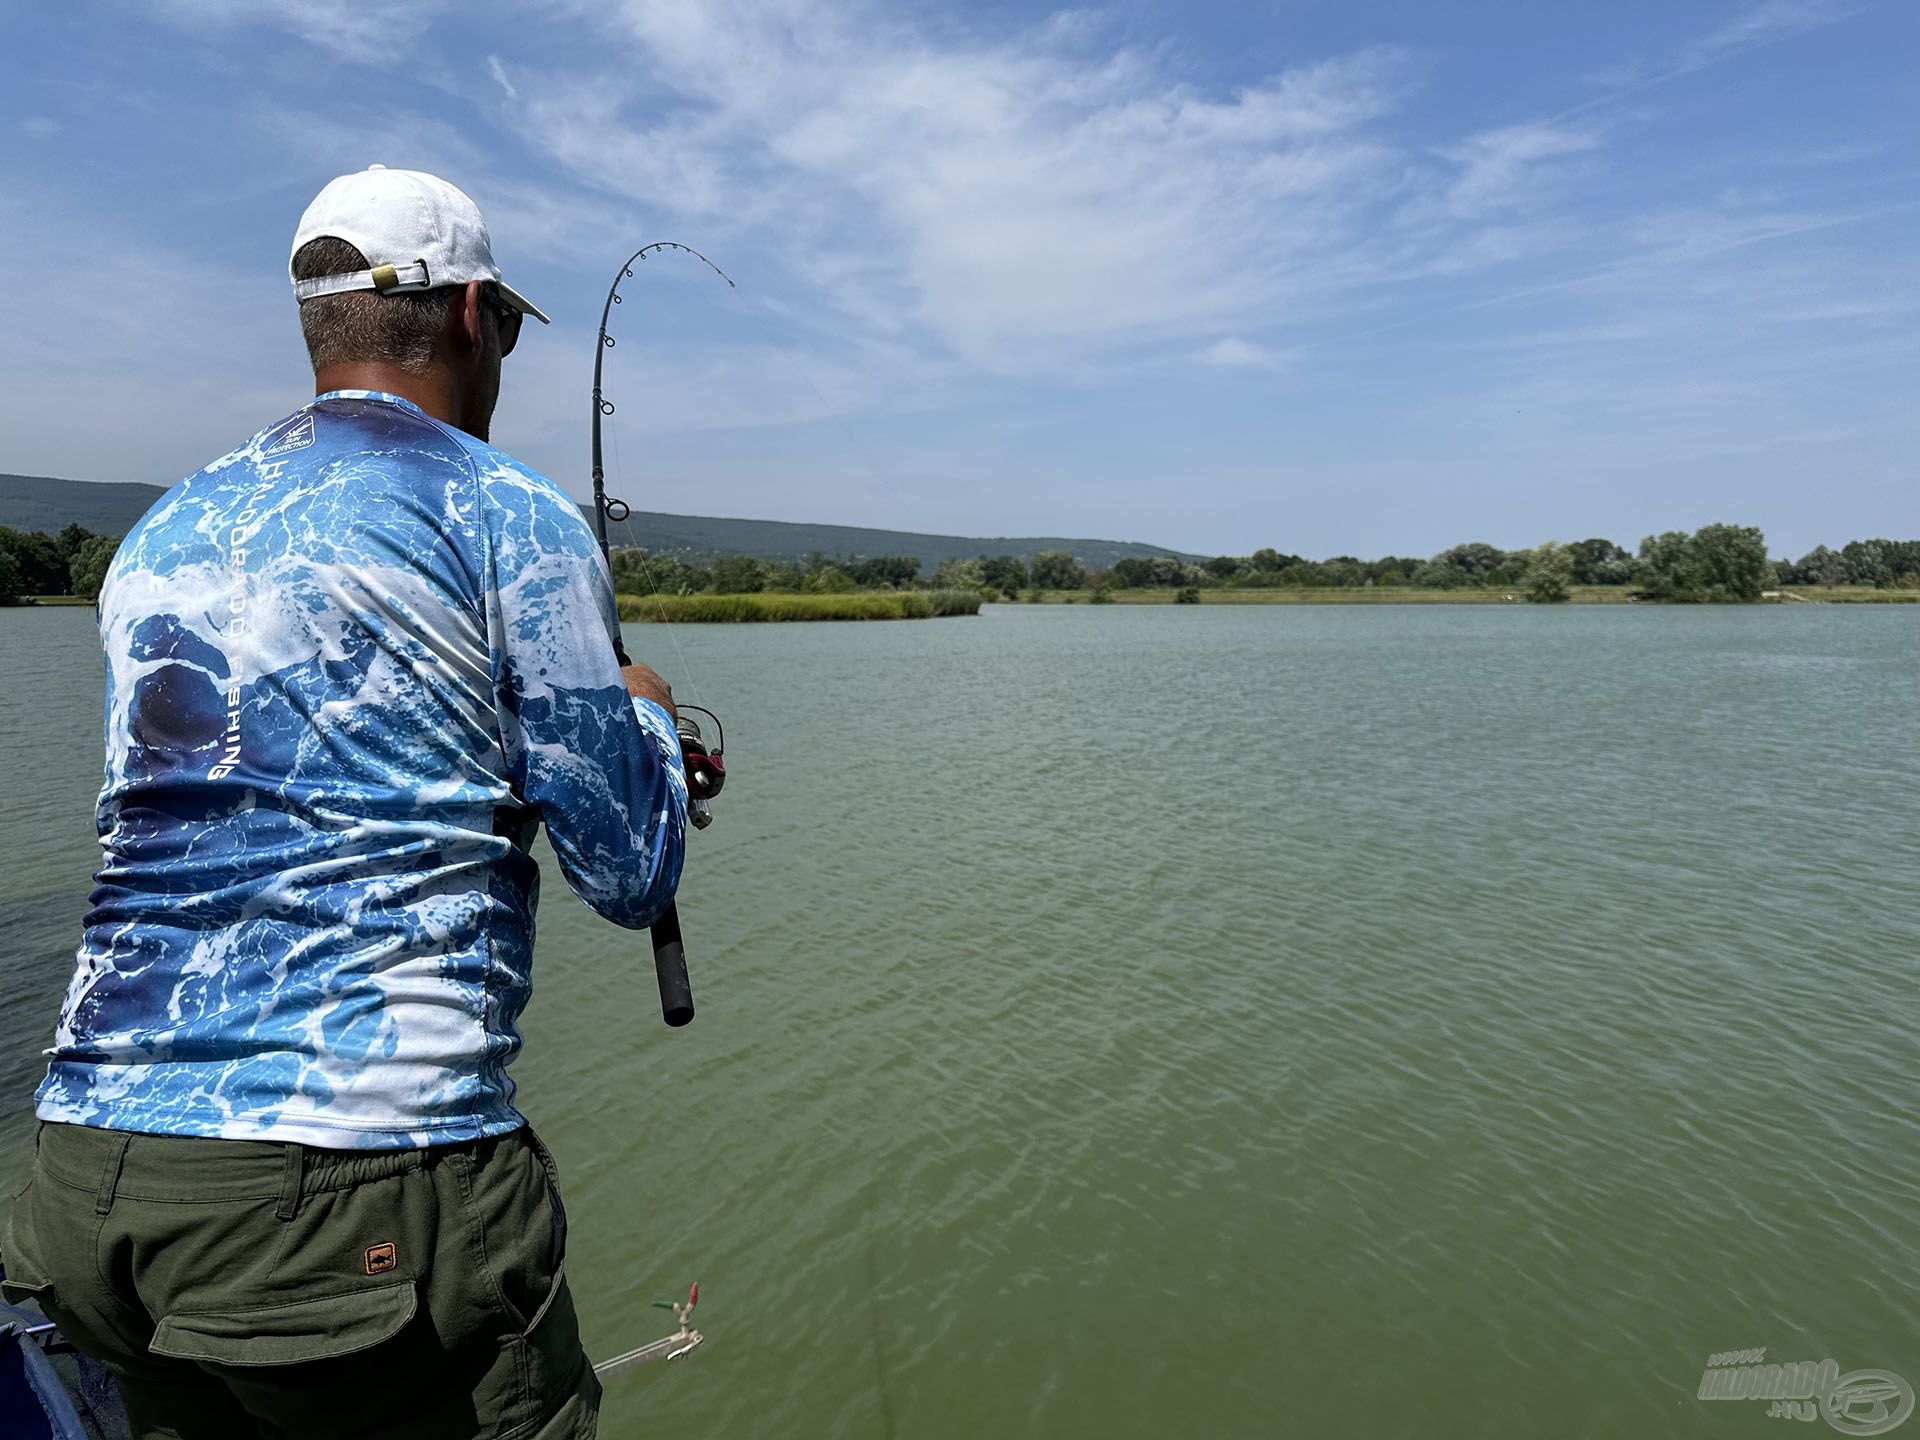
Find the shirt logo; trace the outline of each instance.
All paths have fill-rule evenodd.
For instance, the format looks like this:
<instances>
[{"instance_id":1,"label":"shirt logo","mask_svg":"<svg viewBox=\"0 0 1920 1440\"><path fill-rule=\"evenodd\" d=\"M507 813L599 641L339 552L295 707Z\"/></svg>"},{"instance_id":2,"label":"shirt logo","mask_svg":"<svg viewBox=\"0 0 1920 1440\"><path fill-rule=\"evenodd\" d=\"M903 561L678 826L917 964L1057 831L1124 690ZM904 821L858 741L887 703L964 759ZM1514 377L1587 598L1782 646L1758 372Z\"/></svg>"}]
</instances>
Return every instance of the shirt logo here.
<instances>
[{"instance_id":1,"label":"shirt logo","mask_svg":"<svg viewBox=\"0 0 1920 1440\"><path fill-rule=\"evenodd\" d=\"M261 452L264 457L271 457L287 453L312 445L315 436L314 417L310 412L304 412L295 418L286 430Z\"/></svg>"},{"instance_id":2,"label":"shirt logo","mask_svg":"<svg viewBox=\"0 0 1920 1440\"><path fill-rule=\"evenodd\" d=\"M366 1274L370 1276L386 1273L397 1268L397 1250L394 1242L385 1242L366 1248L364 1260Z\"/></svg>"}]
</instances>

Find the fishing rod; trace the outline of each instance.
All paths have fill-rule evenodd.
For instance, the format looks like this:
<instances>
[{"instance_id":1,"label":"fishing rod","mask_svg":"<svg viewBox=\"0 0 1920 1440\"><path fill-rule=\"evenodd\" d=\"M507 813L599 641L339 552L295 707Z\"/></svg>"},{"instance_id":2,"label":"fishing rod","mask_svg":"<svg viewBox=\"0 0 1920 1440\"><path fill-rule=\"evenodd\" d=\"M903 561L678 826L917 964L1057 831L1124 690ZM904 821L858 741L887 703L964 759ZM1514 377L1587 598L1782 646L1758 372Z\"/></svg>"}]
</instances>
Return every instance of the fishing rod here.
<instances>
[{"instance_id":1,"label":"fishing rod","mask_svg":"<svg viewBox=\"0 0 1920 1440\"><path fill-rule=\"evenodd\" d=\"M607 328L614 305L621 304L620 281L634 277L633 266L651 253L674 249L694 256L733 287L735 282L702 254L676 242L654 242L641 247L623 263L610 285L599 326L592 386L591 456L595 535L611 579L612 565L607 521L627 522L631 512L625 501L606 495L601 421L615 412L614 403L604 397L602 383L605 353L617 343ZM696 829L705 829L712 821L710 804L725 782L724 731L717 716L702 706L676 704L675 728L680 741L688 789L688 818ZM677 905L671 903L649 930L664 1021L670 1027L686 1026L695 1014ZM677 1360L703 1343L704 1336L690 1324L700 1291L696 1281L683 1302L655 1301L657 1307L671 1310L678 1324L674 1333L594 1365L596 1376L610 1375L656 1359ZM631 663L616 623L613 651L622 667ZM711 745L689 711L705 716L715 730Z\"/></svg>"},{"instance_id":2,"label":"fishing rod","mask_svg":"<svg viewBox=\"0 0 1920 1440\"><path fill-rule=\"evenodd\" d=\"M732 287L734 282L703 254L677 242L663 241L640 246L620 267L609 288L599 327L592 387L591 456L596 538L610 576L612 570L607 521L627 521L631 512L626 502L606 495L602 443L602 417L615 413L614 403L604 397L602 383L604 356L616 343L608 328L612 308L623 302L619 290L621 280L634 277L634 266L652 253L673 250L694 256ZM725 783L724 731L716 715L698 705L676 705L676 730L681 741L689 793L689 819L696 829L704 829L712 820L709 803ZM694 1019L694 1005L676 903L669 905L650 930L663 1018L668 1027L682 1027ZM716 731L711 746L689 711L706 716ZM631 663L616 626L614 648L621 666Z\"/></svg>"}]
</instances>

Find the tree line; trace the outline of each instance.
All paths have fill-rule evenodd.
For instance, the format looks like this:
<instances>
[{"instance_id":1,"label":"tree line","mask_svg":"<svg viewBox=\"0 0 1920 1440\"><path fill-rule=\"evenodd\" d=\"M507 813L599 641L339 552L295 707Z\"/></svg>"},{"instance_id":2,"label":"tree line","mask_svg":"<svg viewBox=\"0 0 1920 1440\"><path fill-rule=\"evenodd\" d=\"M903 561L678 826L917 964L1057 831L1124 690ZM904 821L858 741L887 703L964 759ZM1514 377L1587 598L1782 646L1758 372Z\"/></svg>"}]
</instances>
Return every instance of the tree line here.
<instances>
[{"instance_id":1,"label":"tree line","mask_svg":"<svg viewBox=\"0 0 1920 1440\"><path fill-rule=\"evenodd\" d=\"M831 558L815 554L803 562L767 562L744 556L722 556L706 568L633 549L613 552L616 588L672 593L833 592L866 589L965 590L1008 600L1039 591L1092 590L1096 599L1117 590L1164 588L1195 596L1204 589L1401 587L1444 590L1500 588L1546 602L1568 599L1576 586L1622 587L1649 599L1694 602L1758 600L1766 590L1795 586L1866 586L1884 589L1920 589L1920 541L1864 540L1833 550L1823 544L1797 560L1770 558L1760 529L1716 523L1692 532L1672 531L1646 537L1633 552L1605 537L1508 551L1481 541L1457 545L1428 558L1338 556L1318 561L1268 548L1198 562L1169 556L1122 558L1108 567L1085 567L1063 551L943 561L931 576L922 576L917 557Z\"/></svg>"},{"instance_id":2,"label":"tree line","mask_svg":"<svg viewBox=\"0 0 1920 1440\"><path fill-rule=\"evenodd\" d=\"M73 522L55 534L0 526L0 605L18 604L23 596L77 596L91 599L97 595L121 537L99 535Z\"/></svg>"},{"instance_id":3,"label":"tree line","mask_svg":"<svg viewBox=\"0 0 1920 1440\"><path fill-rule=\"evenodd\" d=\"M1836 550L1822 544L1796 560L1768 557L1762 532L1752 526L1710 525L1692 533L1674 531L1646 537L1633 552L1603 537L1508 551L1484 542L1467 542L1426 558L1387 556L1369 560L1344 555L1318 561L1268 548L1196 562L1168 556L1122 558L1108 567L1085 567L1064 551L945 560L927 577L917 556L831 557L815 554L802 561L769 561L746 555L722 555L706 566L633 548L615 550L610 558L617 591L646 594L846 593L865 590L945 590L1011 599L1040 592L1092 590L1097 599L1123 589L1166 588L1185 593L1206 589L1403 587L1440 590L1502 588L1542 602L1566 599L1574 586L1624 586L1647 598L1677 601L1749 601L1774 588L1860 586L1882 589L1920 589L1920 540L1857 539ZM0 526L0 605L34 596L97 596L119 538L98 535L75 523L54 534Z\"/></svg>"},{"instance_id":4,"label":"tree line","mask_svg":"<svg viewBox=\"0 0 1920 1440\"><path fill-rule=\"evenodd\" d=\"M1682 601L1750 601L1771 589L1799 586L1864 586L1882 589L1920 589L1920 541L1862 540L1834 550L1822 544L1797 560L1770 558L1759 528L1715 523L1692 533L1672 531L1646 537L1634 552L1604 537L1508 551L1481 541L1457 545L1428 558L1389 556L1368 560L1346 555L1318 561L1265 548L1243 557L1224 556L1197 563L1166 557L1121 560L1088 583L1116 588L1323 588L1402 587L1444 590L1502 588L1539 600L1566 599L1575 585L1624 587L1651 599Z\"/></svg>"}]
</instances>

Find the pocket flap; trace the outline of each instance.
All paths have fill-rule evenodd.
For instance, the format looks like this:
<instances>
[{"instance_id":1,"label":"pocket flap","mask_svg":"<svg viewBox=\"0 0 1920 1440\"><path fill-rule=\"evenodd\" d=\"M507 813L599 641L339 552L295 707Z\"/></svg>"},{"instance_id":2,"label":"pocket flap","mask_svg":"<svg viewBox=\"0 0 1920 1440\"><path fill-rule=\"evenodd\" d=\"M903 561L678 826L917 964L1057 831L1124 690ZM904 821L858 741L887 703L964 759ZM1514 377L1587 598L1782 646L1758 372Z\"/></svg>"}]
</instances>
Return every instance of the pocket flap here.
<instances>
[{"instance_id":1,"label":"pocket flap","mask_svg":"<svg viewBox=\"0 0 1920 1440\"><path fill-rule=\"evenodd\" d=\"M38 1300L52 1289L52 1283L41 1275L17 1254L0 1258L0 1300L10 1304L16 1304L24 1300Z\"/></svg>"},{"instance_id":2,"label":"pocket flap","mask_svg":"<svg viewBox=\"0 0 1920 1440\"><path fill-rule=\"evenodd\" d=\"M417 1298L412 1279L350 1292L250 1309L173 1313L160 1320L148 1349L157 1355L236 1367L284 1366L340 1357L368 1349L396 1336L416 1314Z\"/></svg>"}]
</instances>

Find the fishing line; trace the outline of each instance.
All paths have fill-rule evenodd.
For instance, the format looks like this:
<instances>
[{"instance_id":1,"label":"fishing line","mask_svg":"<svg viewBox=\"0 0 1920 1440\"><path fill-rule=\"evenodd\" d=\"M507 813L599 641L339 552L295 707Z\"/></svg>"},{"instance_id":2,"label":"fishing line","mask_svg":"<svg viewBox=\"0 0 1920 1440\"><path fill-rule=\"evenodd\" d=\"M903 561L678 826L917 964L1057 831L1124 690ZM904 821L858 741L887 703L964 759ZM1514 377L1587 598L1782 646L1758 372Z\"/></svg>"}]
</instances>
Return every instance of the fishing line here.
<instances>
[{"instance_id":1,"label":"fishing line","mask_svg":"<svg viewBox=\"0 0 1920 1440\"><path fill-rule=\"evenodd\" d=\"M613 305L623 303L618 292L619 279L633 277L632 265L653 251L672 249L695 256L736 289L730 277L699 252L670 241L641 248L625 265L609 293L601 324L601 345L597 347L594 383L596 511L603 524L609 507L604 498L597 430L603 420L612 432L615 469L624 477L624 461L612 402L604 400L600 382L604 352L616 343L606 329ZM882 1429L888 1440L896 1436L896 1422L877 1300L879 1271L874 1238L879 1182L875 1178L866 1186L862 1243L867 1281L869 1341ZM686 675L696 703L702 699L677 633L666 613L664 593L649 561L629 506L622 504L620 523L668 633L680 671ZM783 341L770 334L766 336L790 369L798 373L821 407L822 416L838 424L852 451L866 464L878 484L885 486L887 477L847 423L844 415L830 404L806 368Z\"/></svg>"},{"instance_id":2,"label":"fishing line","mask_svg":"<svg viewBox=\"0 0 1920 1440\"><path fill-rule=\"evenodd\" d=\"M643 577L658 611L660 621L669 636L680 672L685 675L693 701L704 708L706 701L678 639L677 634L667 614L662 591L648 563L647 551L640 543L638 531L630 507L618 523L622 526L631 549L635 552ZM624 475L624 465L619 438L619 426L612 416L607 416L607 428L611 436L616 472Z\"/></svg>"}]
</instances>

